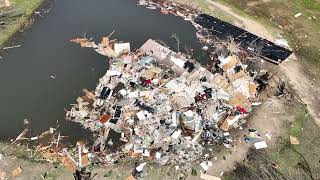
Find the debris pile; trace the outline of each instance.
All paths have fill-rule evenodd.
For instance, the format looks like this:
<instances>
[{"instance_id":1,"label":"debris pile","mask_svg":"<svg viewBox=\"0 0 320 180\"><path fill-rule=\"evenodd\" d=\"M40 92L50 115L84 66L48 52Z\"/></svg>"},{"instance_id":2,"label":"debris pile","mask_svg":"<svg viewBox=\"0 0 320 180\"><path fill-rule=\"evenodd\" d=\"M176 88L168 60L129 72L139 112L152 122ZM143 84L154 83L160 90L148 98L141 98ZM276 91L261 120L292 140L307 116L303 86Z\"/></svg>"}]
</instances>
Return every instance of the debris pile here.
<instances>
[{"instance_id":1,"label":"debris pile","mask_svg":"<svg viewBox=\"0 0 320 180\"><path fill-rule=\"evenodd\" d=\"M80 44L80 46L84 48L84 47L89 48L94 48L94 50L100 54L111 58L120 56L122 54L130 52L130 44L128 43L115 43L115 40L110 40L110 36L115 32L112 32L109 36L105 37L104 36L99 44L96 44L92 39L82 38L78 38L72 39L69 41Z\"/></svg>"},{"instance_id":2,"label":"debris pile","mask_svg":"<svg viewBox=\"0 0 320 180\"><path fill-rule=\"evenodd\" d=\"M93 150L101 156L104 163L112 163L122 156L119 154L137 158L146 158L162 165L170 163L177 163L182 164L201 159L208 146L217 143L230 147L233 140L228 131L233 128L239 128L245 121L252 109L253 103L257 101L257 85L253 78L246 72L246 65L242 64L236 54L225 57L219 56L219 63L220 73L212 73L194 60L188 59L181 54L175 52L153 40L149 39L136 53L131 52L114 58L110 60L110 66L106 73L100 80L94 92L85 90L85 96L79 97L76 104L66 114L67 119L81 124L84 128L89 129L97 135ZM111 131L119 134L119 138L109 137ZM115 152L103 153L109 149L115 149ZM120 145L115 147L116 142Z\"/></svg>"},{"instance_id":3,"label":"debris pile","mask_svg":"<svg viewBox=\"0 0 320 180\"><path fill-rule=\"evenodd\" d=\"M51 163L58 163L64 165L70 172L74 173L75 178L81 179L82 176L86 177L90 177L92 175L86 171L86 167L92 164L94 156L89 150L86 146L86 144L81 141L77 142L75 149L69 146L67 148L66 145L62 140L67 136L62 136L60 132L58 132L57 127L53 128L51 127L50 129L36 136L30 136L29 129L25 129L18 135L16 139L12 140L12 144L16 144L20 147L20 143L24 144L28 141L27 145L32 145L33 148L29 149L28 146L26 151L30 152L29 158L39 161L45 161ZM21 167L17 167L12 173L12 177L19 176L22 172ZM0 170L0 177L7 175Z\"/></svg>"},{"instance_id":4,"label":"debris pile","mask_svg":"<svg viewBox=\"0 0 320 180\"><path fill-rule=\"evenodd\" d=\"M288 49L288 45L282 40L279 44L279 40L275 40L276 43L267 40L238 27L214 17L200 12L196 10L181 4L177 4L167 0L140 0L138 4L145 6L150 9L160 9L161 14L172 14L181 17L185 20L190 22L197 30L197 36L201 41L204 45L203 50L211 49L212 45L218 41L220 42L232 40L237 46L236 50L239 51L240 50L244 51L248 55L256 56L276 64L279 64L286 59L292 54L292 51ZM211 52L215 52L214 50Z\"/></svg>"}]
</instances>

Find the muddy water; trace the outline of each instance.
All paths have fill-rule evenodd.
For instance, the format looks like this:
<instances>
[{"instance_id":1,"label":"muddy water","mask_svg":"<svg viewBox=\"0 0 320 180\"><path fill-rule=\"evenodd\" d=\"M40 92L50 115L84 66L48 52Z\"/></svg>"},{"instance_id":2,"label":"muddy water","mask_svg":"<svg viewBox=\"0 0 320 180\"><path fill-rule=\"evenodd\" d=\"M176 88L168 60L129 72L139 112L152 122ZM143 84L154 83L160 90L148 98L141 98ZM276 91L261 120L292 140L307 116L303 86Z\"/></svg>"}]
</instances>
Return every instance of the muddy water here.
<instances>
[{"instance_id":1,"label":"muddy water","mask_svg":"<svg viewBox=\"0 0 320 180\"><path fill-rule=\"evenodd\" d=\"M149 38L158 39L163 41L173 48L177 47L175 41L169 37L174 33L181 39L181 48L187 47L195 50L199 56L201 47L195 36L195 30L191 24L178 17L160 14L159 10L152 10L137 6L135 0L57 0L51 12L45 17L35 23L16 44L23 44L20 48L12 49L2 55L4 59L0 63L0 80L1 84L0 93L0 138L14 137L25 128L23 119L28 118L30 122L29 126L33 133L38 133L55 125L58 119L64 135L80 138L87 136L89 133L83 130L77 125L73 123L69 123L64 120L65 110L80 94L83 88L93 89L99 78L105 73L108 63L107 59L90 49L82 49L78 46L70 43L69 39L81 36L91 37L97 40L116 29L116 33L112 36L117 39L130 42L133 49L137 49Z\"/></svg>"}]
</instances>

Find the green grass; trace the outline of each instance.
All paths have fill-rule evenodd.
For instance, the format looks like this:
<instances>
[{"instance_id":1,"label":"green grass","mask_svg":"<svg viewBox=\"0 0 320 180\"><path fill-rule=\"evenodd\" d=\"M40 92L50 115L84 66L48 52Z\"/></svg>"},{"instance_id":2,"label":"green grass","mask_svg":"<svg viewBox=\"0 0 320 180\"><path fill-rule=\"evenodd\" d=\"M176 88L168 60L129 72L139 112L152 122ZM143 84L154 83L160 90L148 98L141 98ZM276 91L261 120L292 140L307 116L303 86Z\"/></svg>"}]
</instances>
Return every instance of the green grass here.
<instances>
[{"instance_id":1,"label":"green grass","mask_svg":"<svg viewBox=\"0 0 320 180\"><path fill-rule=\"evenodd\" d=\"M256 151L259 152L264 152L257 156L256 157L257 161L251 161L248 163L243 164L249 171L254 173L259 174L261 169L256 167L263 167L272 165L274 163L278 164L280 168L278 171L282 174L288 179L311 179L311 176L309 172L311 172L313 179L320 179L320 140L319 127L312 118L309 114L305 106L297 107L295 117L295 121L287 124L286 131L284 136L276 140L275 146L271 146L263 151ZM224 178L226 180L237 179L239 171L235 171L226 172ZM289 138L290 135L298 138L301 143L298 145L291 145ZM310 168L303 169L308 166Z\"/></svg>"},{"instance_id":2,"label":"green grass","mask_svg":"<svg viewBox=\"0 0 320 180\"><path fill-rule=\"evenodd\" d=\"M320 17L320 0L271 0L267 1L255 0L219 0L220 3L232 8L233 12L244 17L250 18L259 22L265 26L274 34L279 33L288 40L296 55L301 59L303 64L315 74L320 72ZM211 0L196 0L191 4L194 4L203 12L217 17L232 24L237 24L237 20L234 20L234 18L220 9L212 6L209 2ZM182 3L189 2L188 0L173 0L173 1ZM304 14L296 19L294 15L300 12Z\"/></svg>"},{"instance_id":3,"label":"green grass","mask_svg":"<svg viewBox=\"0 0 320 180\"><path fill-rule=\"evenodd\" d=\"M295 120L289 127L285 138L279 140L280 145L268 151L269 154L272 160L280 165L280 171L289 175L290 176L304 176L307 178L311 178L307 176L307 175L299 165L300 164L309 164L312 173L314 177L320 178L320 168L319 157L320 153L319 149L320 141L319 137L318 128L319 128L309 114L305 106L298 109ZM292 145L289 140L290 135L298 138L301 143L298 145Z\"/></svg>"},{"instance_id":4,"label":"green grass","mask_svg":"<svg viewBox=\"0 0 320 180\"><path fill-rule=\"evenodd\" d=\"M45 1L43 0L31 0L33 1L27 0L11 0L11 7L20 9L24 12L22 17L17 18L14 22L8 23L8 25L5 25L4 29L1 30L0 41L0 48L2 48L6 42L28 22L29 19L33 12L34 11ZM2 10L4 9L0 9L0 11Z\"/></svg>"},{"instance_id":5,"label":"green grass","mask_svg":"<svg viewBox=\"0 0 320 180\"><path fill-rule=\"evenodd\" d=\"M272 0L268 2L264 2L256 0L221 0L219 1L232 7L238 11L243 12L240 15L246 14L246 17L250 16L254 19L259 21L273 29L284 33L283 36L288 40L290 45L294 50L298 57L302 59L304 64L316 71L320 72L320 36L319 32L320 26L320 20L319 16L320 10L320 1L314 0ZM294 15L300 12L304 14L296 19Z\"/></svg>"},{"instance_id":6,"label":"green grass","mask_svg":"<svg viewBox=\"0 0 320 180\"><path fill-rule=\"evenodd\" d=\"M309 115L307 110L306 107L303 107L299 109L297 116L294 123L291 126L288 131L288 135L295 136L293 137L301 138L303 134L304 129L303 129L305 125L307 119Z\"/></svg>"}]
</instances>

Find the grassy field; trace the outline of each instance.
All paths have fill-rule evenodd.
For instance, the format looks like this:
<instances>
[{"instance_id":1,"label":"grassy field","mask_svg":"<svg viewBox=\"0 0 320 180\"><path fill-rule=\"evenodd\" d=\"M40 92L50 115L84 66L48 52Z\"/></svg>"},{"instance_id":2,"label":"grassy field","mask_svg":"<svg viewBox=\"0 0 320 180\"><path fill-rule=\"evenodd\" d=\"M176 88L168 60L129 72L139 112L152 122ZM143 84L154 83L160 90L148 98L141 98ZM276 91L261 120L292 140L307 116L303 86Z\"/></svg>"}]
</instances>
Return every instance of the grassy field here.
<instances>
[{"instance_id":1,"label":"grassy field","mask_svg":"<svg viewBox=\"0 0 320 180\"><path fill-rule=\"evenodd\" d=\"M298 180L312 180L320 178L320 135L318 132L318 127L313 120L304 106L297 109L295 121L292 123L287 125L288 127L286 135L278 139L276 145L275 145L264 150L258 150L252 149L247 156L246 162L242 163L238 163L233 171L226 173L223 179L227 180L240 179L240 180L244 179L248 180L255 179L279 179L283 180L287 179ZM300 145L291 145L289 138L290 135L298 138Z\"/></svg>"},{"instance_id":2,"label":"grassy field","mask_svg":"<svg viewBox=\"0 0 320 180\"><path fill-rule=\"evenodd\" d=\"M266 1L250 0L219 0L224 3L261 22L265 25L268 25L284 33L283 35L288 39L291 46L295 52L303 61L306 66L320 68L320 0L270 0ZM298 13L303 13L298 17L294 17Z\"/></svg>"},{"instance_id":3,"label":"grassy field","mask_svg":"<svg viewBox=\"0 0 320 180\"><path fill-rule=\"evenodd\" d=\"M26 24L29 23L29 19L33 12L34 11L41 5L44 0L34 0L30 1L22 0L11 0L11 6L9 7L1 7L0 9L0 13L7 11L14 10L21 12L21 15L17 16L18 17L10 18L0 19L3 24L4 25L0 25L0 48L3 47L6 42L17 32Z\"/></svg>"},{"instance_id":4,"label":"grassy field","mask_svg":"<svg viewBox=\"0 0 320 180\"><path fill-rule=\"evenodd\" d=\"M232 8L233 12L244 17L258 21L269 29L273 34L278 33L289 41L289 44L293 49L296 55L301 59L303 63L312 74L320 73L320 1L318 0L242 0L218 0L218 2ZM192 6L206 13L217 17L233 24L237 24L232 16L231 17L222 10L213 6L210 3L211 0L196 0L192 1L186 0L172 0L176 2ZM298 17L294 17L298 13L303 13Z\"/></svg>"},{"instance_id":5,"label":"grassy field","mask_svg":"<svg viewBox=\"0 0 320 180\"><path fill-rule=\"evenodd\" d=\"M320 179L320 163L319 159L320 155L320 135L318 132L318 127L313 120L304 106L298 110L295 122L290 125L287 132L287 136L282 139L279 139L279 146L269 151L270 157L276 162L280 165L280 171L290 177L299 177L305 179ZM301 143L298 145L293 145L290 143L289 136L293 136L298 138Z\"/></svg>"},{"instance_id":6,"label":"grassy field","mask_svg":"<svg viewBox=\"0 0 320 180\"><path fill-rule=\"evenodd\" d=\"M278 139L275 145L269 147L265 150L260 151L252 150L249 154L251 161L244 163L239 163L234 171L225 174L224 179L315 179L320 179L320 140L319 127L308 112L306 107L298 104L291 108L296 108L295 121L291 124L288 123L284 130L285 135ZM317 78L320 71L320 0L222 0L217 1L231 8L234 13L243 17L254 20L265 26L273 34L279 34L289 41L290 46L301 61L304 66L305 71ZM197 0L193 1L183 0L174 0L174 1L189 5L206 13L217 17L233 24L237 24L236 20L223 10L212 5L209 0ZM289 140L290 135L299 138L300 145L292 145ZM298 17L294 16L299 13L303 14ZM273 167L274 164L278 165L278 169Z\"/></svg>"}]
</instances>

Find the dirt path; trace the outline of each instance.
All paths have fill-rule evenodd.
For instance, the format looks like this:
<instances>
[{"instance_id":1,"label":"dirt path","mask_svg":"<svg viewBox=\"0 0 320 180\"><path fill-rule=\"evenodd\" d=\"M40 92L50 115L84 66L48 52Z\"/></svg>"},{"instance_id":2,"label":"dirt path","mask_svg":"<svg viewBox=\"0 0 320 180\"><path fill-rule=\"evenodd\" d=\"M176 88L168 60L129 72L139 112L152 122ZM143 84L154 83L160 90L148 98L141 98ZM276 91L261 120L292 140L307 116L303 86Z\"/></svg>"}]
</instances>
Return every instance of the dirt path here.
<instances>
[{"instance_id":1,"label":"dirt path","mask_svg":"<svg viewBox=\"0 0 320 180\"><path fill-rule=\"evenodd\" d=\"M282 63L279 67L279 72L282 72L287 79L289 84L292 86L296 93L307 106L310 113L319 126L320 124L320 86L319 82L317 82L304 72L303 68L300 62L291 58L290 61ZM276 36L269 31L260 23L239 15L232 11L232 9L215 1L209 0L205 0L209 3L215 7L220 9L229 15L242 22L241 26L250 32L252 32L257 35L261 36L273 42Z\"/></svg>"},{"instance_id":2,"label":"dirt path","mask_svg":"<svg viewBox=\"0 0 320 180\"><path fill-rule=\"evenodd\" d=\"M232 17L234 17L233 18L235 25L245 29L250 32L266 39L271 40L269 41L274 41L275 37L266 28L259 23L255 21L248 18L242 16L236 13L229 7L215 1L210 0L206 0L208 3L222 11Z\"/></svg>"},{"instance_id":3,"label":"dirt path","mask_svg":"<svg viewBox=\"0 0 320 180\"><path fill-rule=\"evenodd\" d=\"M288 82L291 86L296 92L297 96L301 99L303 103L305 103L310 114L318 125L320 125L320 89L319 82L316 81L316 79L312 79L306 75L303 71L304 69L299 61L295 60L290 60L292 61L282 63L279 67L279 70L285 74L285 75L288 80Z\"/></svg>"},{"instance_id":4,"label":"dirt path","mask_svg":"<svg viewBox=\"0 0 320 180\"><path fill-rule=\"evenodd\" d=\"M275 138L281 136L286 128L285 125L289 122L293 122L295 118L295 110L300 104L295 98L290 100L286 99L271 98L255 110L250 120L250 127L255 128L262 133L270 132L273 136L271 140L264 138L269 146L273 146ZM294 90L293 94L305 104L306 104L310 113L318 125L320 125L320 103L320 83L316 83L316 80L311 78L303 69L304 69L299 61L294 57L278 66L272 68L277 72L281 79L285 79L287 84ZM271 41L275 40L277 36L260 23L246 17L244 17L234 12L232 8L212 0L204 0L208 5L209 11L214 12L218 11L231 19L233 24L255 34ZM230 150L231 153L228 152L219 154L218 160L213 161L213 167L209 169L208 174L212 175L219 176L221 172L227 171L232 169L236 162L241 162L246 156L248 149L253 144L247 144L237 138L236 147ZM175 0L178 2L183 2L186 0ZM191 6L196 7L194 1ZM247 132L241 132L244 134ZM222 158L224 156L226 160Z\"/></svg>"}]
</instances>

